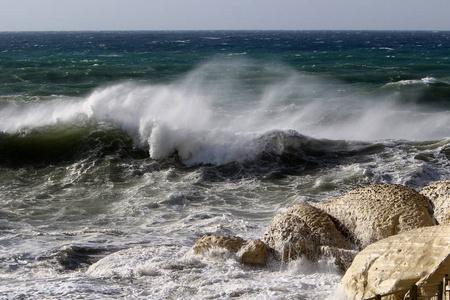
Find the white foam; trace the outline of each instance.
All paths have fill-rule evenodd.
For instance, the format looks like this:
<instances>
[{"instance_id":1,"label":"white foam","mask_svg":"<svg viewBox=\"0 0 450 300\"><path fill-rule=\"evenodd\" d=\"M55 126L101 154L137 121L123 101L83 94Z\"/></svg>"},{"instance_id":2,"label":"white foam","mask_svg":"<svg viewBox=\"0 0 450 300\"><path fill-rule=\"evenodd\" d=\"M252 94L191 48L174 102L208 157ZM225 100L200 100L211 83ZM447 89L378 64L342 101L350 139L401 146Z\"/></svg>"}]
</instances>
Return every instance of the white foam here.
<instances>
[{"instance_id":1,"label":"white foam","mask_svg":"<svg viewBox=\"0 0 450 300\"><path fill-rule=\"evenodd\" d=\"M142 85L124 83L98 89L85 99L76 99L9 105L0 110L1 132L13 133L28 128L50 125L60 122L74 122L85 117L97 122L107 122L125 130L133 136L136 146L149 148L151 158L158 159L177 153L186 164L221 164L252 159L264 150L261 143L255 142L257 138L271 131L291 129L303 134L319 138L359 140L400 139L425 140L438 139L448 136L450 124L449 112L422 111L421 107L410 107L395 103L394 99L376 99L367 94L359 94L351 91L351 87L335 82L329 82L310 75L301 74L281 65L269 65L259 66L251 61L240 60L232 62L211 62L193 71L183 79L170 84L152 85ZM258 74L264 78L265 84L259 82L259 75L252 79L255 68L259 68ZM425 78L419 81L425 84L435 82L435 78Z\"/></svg>"},{"instance_id":2,"label":"white foam","mask_svg":"<svg viewBox=\"0 0 450 300\"><path fill-rule=\"evenodd\" d=\"M191 296L209 298L219 298L240 297L240 299L275 298L280 297L285 298L318 299L324 299L332 294L341 276L329 262L323 261L313 263L303 260L286 265L273 261L265 268L245 266L239 263L236 256L222 249L214 249L203 255L194 255L186 249L179 249L180 253L164 247L156 247L148 248L136 247L111 254L90 267L86 274L94 278L118 278L128 279L132 278L135 282L139 282L138 286L143 286L157 299L173 296L173 293L178 293L184 297Z\"/></svg>"},{"instance_id":3,"label":"white foam","mask_svg":"<svg viewBox=\"0 0 450 300\"><path fill-rule=\"evenodd\" d=\"M430 77L425 77L419 80L415 79L407 80L403 80L396 82L386 84L389 85L426 85L435 84L439 82L436 78Z\"/></svg>"},{"instance_id":4,"label":"white foam","mask_svg":"<svg viewBox=\"0 0 450 300\"><path fill-rule=\"evenodd\" d=\"M300 133L320 138L362 140L397 139L411 139L415 140L438 139L447 136L450 123L449 112L433 112L397 104L394 99L377 99L370 96L353 93L350 88L340 83L324 81L313 76L301 74L283 66L262 66L260 72L269 78L275 78L263 85L257 84L254 90L240 78L244 75L249 76L255 66L251 61L242 60L231 63L215 62L205 65L187 75L183 80L167 85L143 86L123 84L96 91L87 101L92 116L99 120L108 121L130 132L137 134L141 144L148 144L151 157L161 158L176 152L188 164L208 163L217 164L252 159L262 151L259 144L254 142L257 137L273 130L293 129ZM435 78L425 78L420 81L426 83L434 82Z\"/></svg>"},{"instance_id":5,"label":"white foam","mask_svg":"<svg viewBox=\"0 0 450 300\"><path fill-rule=\"evenodd\" d=\"M74 121L80 118L85 113L82 105L83 101L79 99L59 99L57 100L27 103L16 102L7 106L0 110L0 132L9 133L14 133L26 129L30 129Z\"/></svg>"}]
</instances>

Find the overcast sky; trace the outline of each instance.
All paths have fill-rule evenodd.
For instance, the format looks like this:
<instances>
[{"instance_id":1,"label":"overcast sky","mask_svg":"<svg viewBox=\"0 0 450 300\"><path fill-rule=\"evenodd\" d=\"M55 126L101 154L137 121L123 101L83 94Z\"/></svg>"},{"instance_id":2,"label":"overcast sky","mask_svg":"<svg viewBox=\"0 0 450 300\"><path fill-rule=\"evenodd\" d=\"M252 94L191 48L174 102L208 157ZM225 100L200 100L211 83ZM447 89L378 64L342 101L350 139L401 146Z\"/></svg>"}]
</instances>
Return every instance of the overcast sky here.
<instances>
[{"instance_id":1,"label":"overcast sky","mask_svg":"<svg viewBox=\"0 0 450 300\"><path fill-rule=\"evenodd\" d=\"M275 0L108 0L0 0L0 31L61 30L239 30L320 30L326 29L337 30L450 30L450 0Z\"/></svg>"}]
</instances>

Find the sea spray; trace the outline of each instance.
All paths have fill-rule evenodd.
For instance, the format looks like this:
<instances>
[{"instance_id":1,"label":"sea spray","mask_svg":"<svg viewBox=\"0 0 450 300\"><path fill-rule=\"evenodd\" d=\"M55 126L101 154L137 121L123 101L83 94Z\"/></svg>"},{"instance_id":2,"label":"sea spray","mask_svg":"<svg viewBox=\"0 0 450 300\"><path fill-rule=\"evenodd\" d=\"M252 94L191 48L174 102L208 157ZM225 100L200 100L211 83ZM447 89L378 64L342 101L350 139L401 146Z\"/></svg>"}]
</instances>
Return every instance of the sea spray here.
<instances>
[{"instance_id":1,"label":"sea spray","mask_svg":"<svg viewBox=\"0 0 450 300\"><path fill-rule=\"evenodd\" d=\"M181 90L175 86L142 86L131 84L120 84L94 92L87 100L86 105L90 117L98 121L108 122L130 133L135 139L137 146L149 146L151 157L156 159L169 156L176 150L181 150L181 145L188 145L194 134L201 133L208 125L209 114L210 110L204 101L200 100L198 95L193 95L187 90ZM190 155L187 149L185 155Z\"/></svg>"},{"instance_id":2,"label":"sea spray","mask_svg":"<svg viewBox=\"0 0 450 300\"><path fill-rule=\"evenodd\" d=\"M398 138L413 139L438 139L446 136L449 123L447 113L424 110L419 106L410 106L395 102L395 94L377 98L366 93L351 93L352 88L342 83L333 83L337 90L330 90L331 82L308 75L298 73L287 67L265 67L261 69L266 78L276 77L254 91L250 88L257 83L250 81L243 86L240 78L253 71L255 64L239 60L240 64L232 62L229 69L226 63L211 62L188 74L184 79L168 85L147 86L128 84L115 85L95 92L86 100L91 116L97 120L110 122L132 134L139 146L148 146L152 158L160 159L177 152L184 161L190 164L203 163L223 164L228 162L256 158L252 153L260 153L262 150L253 148L255 138L274 130L292 130L318 138L370 141L374 140ZM348 87L350 92L342 93Z\"/></svg>"},{"instance_id":3,"label":"sea spray","mask_svg":"<svg viewBox=\"0 0 450 300\"><path fill-rule=\"evenodd\" d=\"M18 101L12 102L5 106L0 111L0 132L11 134L26 130L32 130L41 127L53 125L60 123L79 122L85 112L83 106L84 100L63 98L62 99L34 102L28 102Z\"/></svg>"},{"instance_id":4,"label":"sea spray","mask_svg":"<svg viewBox=\"0 0 450 300\"><path fill-rule=\"evenodd\" d=\"M447 113L430 110L422 110L421 106L412 106L395 102L395 94L386 94L382 97L359 92L351 92L354 88L338 82L332 82L310 75L303 74L283 65L259 66L257 61L238 60L233 62L212 61L187 74L184 78L168 84L147 84L121 83L96 89L92 94L83 99L68 98L39 102L14 102L0 110L2 132L13 133L50 125L71 123L77 126L83 122L106 123L125 131L133 138L135 148L148 148L150 158L161 159L176 153L187 165L204 164L224 164L234 161L240 162L256 159L263 151L255 141L273 130L294 130L301 134L321 138L365 141L396 138L413 139L437 139L446 137L450 120ZM256 70L261 74L254 79L251 75ZM241 78L250 78L243 82Z\"/></svg>"}]
</instances>

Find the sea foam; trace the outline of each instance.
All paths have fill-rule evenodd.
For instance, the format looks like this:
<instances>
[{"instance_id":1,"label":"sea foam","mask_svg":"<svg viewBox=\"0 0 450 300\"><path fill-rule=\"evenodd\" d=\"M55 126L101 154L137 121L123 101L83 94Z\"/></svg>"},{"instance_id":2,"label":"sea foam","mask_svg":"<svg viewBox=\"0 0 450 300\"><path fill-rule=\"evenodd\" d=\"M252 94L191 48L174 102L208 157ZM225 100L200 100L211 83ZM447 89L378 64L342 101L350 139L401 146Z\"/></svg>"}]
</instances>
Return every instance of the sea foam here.
<instances>
[{"instance_id":1,"label":"sea foam","mask_svg":"<svg viewBox=\"0 0 450 300\"><path fill-rule=\"evenodd\" d=\"M266 150L256 141L274 130L291 130L319 139L367 140L396 139L425 140L440 139L447 136L450 120L448 111L435 112L416 105L407 105L396 102L395 93L381 97L368 93L353 93L351 85L329 81L310 75L302 74L282 65L259 65L254 61L238 60L231 62L215 61L208 63L189 73L182 79L166 84L151 84L121 83L96 89L93 93L85 98L68 98L50 101L15 103L0 109L1 131L5 133L14 133L26 129L65 123L85 121L107 123L126 131L132 136L136 147L148 148L151 158L158 159L177 153L186 164L218 164L253 159Z\"/></svg>"},{"instance_id":2,"label":"sea foam","mask_svg":"<svg viewBox=\"0 0 450 300\"><path fill-rule=\"evenodd\" d=\"M151 157L157 159L176 153L188 164L210 163L217 164L253 159L263 151L257 140L275 130L293 130L299 133L318 138L368 141L369 140L394 139L427 140L444 138L448 133L446 129L450 124L449 112L425 110L421 107L404 105L396 101L395 94L380 97L369 94L353 93L351 86L337 82L332 82L310 75L302 74L282 65L270 66L260 66L252 62L240 60L232 63L210 62L189 73L181 80L165 85L138 85L127 83L96 90L86 101L90 116L98 120L110 122L132 134L139 146L148 146ZM259 77L254 76L256 67Z\"/></svg>"}]
</instances>

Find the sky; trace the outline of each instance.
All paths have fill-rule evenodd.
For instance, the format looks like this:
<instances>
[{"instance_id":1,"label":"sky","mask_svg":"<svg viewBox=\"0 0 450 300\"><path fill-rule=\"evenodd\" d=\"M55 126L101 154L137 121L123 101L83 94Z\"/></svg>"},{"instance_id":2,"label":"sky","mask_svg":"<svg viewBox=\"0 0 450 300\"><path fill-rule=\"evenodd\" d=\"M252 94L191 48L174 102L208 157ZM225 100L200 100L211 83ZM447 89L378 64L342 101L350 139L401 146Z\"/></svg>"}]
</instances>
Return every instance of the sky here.
<instances>
[{"instance_id":1,"label":"sky","mask_svg":"<svg viewBox=\"0 0 450 300\"><path fill-rule=\"evenodd\" d=\"M49 31L102 30L450 30L450 0L300 0L97 0L0 0L0 31Z\"/></svg>"}]
</instances>

